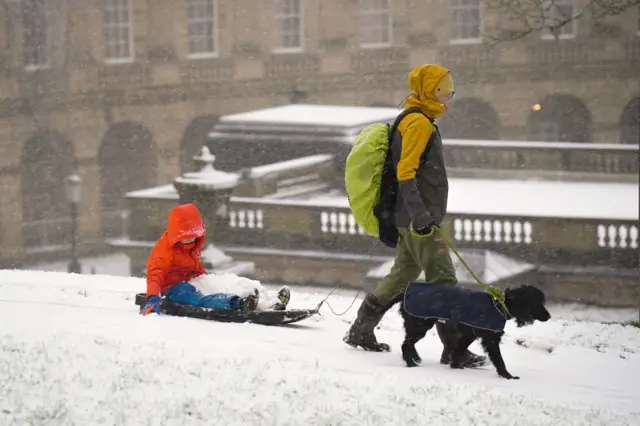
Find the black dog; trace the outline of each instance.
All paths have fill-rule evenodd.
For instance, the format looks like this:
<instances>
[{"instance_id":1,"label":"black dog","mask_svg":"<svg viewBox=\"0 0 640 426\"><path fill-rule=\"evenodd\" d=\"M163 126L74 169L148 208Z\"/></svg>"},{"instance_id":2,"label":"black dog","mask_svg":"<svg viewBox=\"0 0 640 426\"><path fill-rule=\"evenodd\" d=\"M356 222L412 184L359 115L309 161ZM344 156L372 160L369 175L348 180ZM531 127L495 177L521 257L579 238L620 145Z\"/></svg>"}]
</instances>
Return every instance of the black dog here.
<instances>
[{"instance_id":1,"label":"black dog","mask_svg":"<svg viewBox=\"0 0 640 426\"><path fill-rule=\"evenodd\" d=\"M461 360L466 350L473 341L480 337L482 346L501 377L508 379L520 379L508 373L500 351L500 344L506 320L515 319L518 327L532 324L536 320L544 322L550 319L551 315L545 307L545 294L534 286L526 286L505 290L505 304L509 313L507 314L499 303L492 298L488 293L469 290L454 286L431 285L422 283L410 283L400 308L400 313L404 319L405 339L402 345L402 357L408 367L417 366L421 361L415 347L416 343L422 339L438 320L452 321L457 323L461 337L453 350L450 364L451 368L463 368Z\"/></svg>"}]
</instances>

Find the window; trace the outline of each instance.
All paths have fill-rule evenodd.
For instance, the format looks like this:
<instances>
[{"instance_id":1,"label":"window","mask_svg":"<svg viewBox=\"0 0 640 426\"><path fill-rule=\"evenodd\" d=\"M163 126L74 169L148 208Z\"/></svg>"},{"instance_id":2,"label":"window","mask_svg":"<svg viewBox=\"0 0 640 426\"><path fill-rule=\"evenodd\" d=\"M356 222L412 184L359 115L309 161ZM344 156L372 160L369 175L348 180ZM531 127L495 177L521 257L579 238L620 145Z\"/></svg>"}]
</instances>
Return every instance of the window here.
<instances>
[{"instance_id":1,"label":"window","mask_svg":"<svg viewBox=\"0 0 640 426\"><path fill-rule=\"evenodd\" d=\"M276 51L298 51L302 50L302 41L303 35L302 20L303 16L302 11L302 0L276 0L276 11L275 15L276 25Z\"/></svg>"},{"instance_id":2,"label":"window","mask_svg":"<svg viewBox=\"0 0 640 426\"><path fill-rule=\"evenodd\" d=\"M189 57L204 57L215 56L217 49L217 19L218 9L217 0L188 0L187 9L189 52Z\"/></svg>"},{"instance_id":3,"label":"window","mask_svg":"<svg viewBox=\"0 0 640 426\"><path fill-rule=\"evenodd\" d=\"M546 27L556 27L559 25L563 25L557 29L558 33L558 37L562 39L571 38L575 36L577 29L577 20L573 19L573 15L575 14L575 0L555 0L552 2L545 0L543 12L547 20ZM550 39L554 39L555 35L549 30L545 30L543 33L543 38Z\"/></svg>"},{"instance_id":4,"label":"window","mask_svg":"<svg viewBox=\"0 0 640 426\"><path fill-rule=\"evenodd\" d=\"M128 0L106 0L104 8L104 28L105 50L105 61L108 63L115 63L130 62L134 59L131 8Z\"/></svg>"},{"instance_id":5,"label":"window","mask_svg":"<svg viewBox=\"0 0 640 426\"><path fill-rule=\"evenodd\" d=\"M49 26L47 10L44 0L25 0L23 7L23 13L25 37L24 38L24 61L26 69L37 69L47 67L49 60Z\"/></svg>"},{"instance_id":6,"label":"window","mask_svg":"<svg viewBox=\"0 0 640 426\"><path fill-rule=\"evenodd\" d=\"M452 0L450 4L451 10L451 43L476 43L481 41L481 29L480 0Z\"/></svg>"},{"instance_id":7,"label":"window","mask_svg":"<svg viewBox=\"0 0 640 426\"><path fill-rule=\"evenodd\" d=\"M391 11L391 0L360 0L360 45L363 47L369 47L386 46L391 44L391 30L392 26Z\"/></svg>"}]
</instances>

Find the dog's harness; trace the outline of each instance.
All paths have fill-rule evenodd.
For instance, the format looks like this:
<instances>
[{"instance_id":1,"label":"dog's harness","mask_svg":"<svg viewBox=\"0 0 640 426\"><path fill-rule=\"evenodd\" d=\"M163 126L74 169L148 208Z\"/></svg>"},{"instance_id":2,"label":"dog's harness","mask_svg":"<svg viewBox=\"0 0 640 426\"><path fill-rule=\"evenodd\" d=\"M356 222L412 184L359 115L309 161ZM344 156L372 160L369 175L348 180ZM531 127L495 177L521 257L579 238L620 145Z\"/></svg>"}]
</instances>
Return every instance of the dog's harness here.
<instances>
[{"instance_id":1,"label":"dog's harness","mask_svg":"<svg viewBox=\"0 0 640 426\"><path fill-rule=\"evenodd\" d=\"M504 309L498 302L494 297L492 300L492 301L495 308L505 319L505 321L507 321L512 318L513 318L510 314L510 313L504 311Z\"/></svg>"}]
</instances>

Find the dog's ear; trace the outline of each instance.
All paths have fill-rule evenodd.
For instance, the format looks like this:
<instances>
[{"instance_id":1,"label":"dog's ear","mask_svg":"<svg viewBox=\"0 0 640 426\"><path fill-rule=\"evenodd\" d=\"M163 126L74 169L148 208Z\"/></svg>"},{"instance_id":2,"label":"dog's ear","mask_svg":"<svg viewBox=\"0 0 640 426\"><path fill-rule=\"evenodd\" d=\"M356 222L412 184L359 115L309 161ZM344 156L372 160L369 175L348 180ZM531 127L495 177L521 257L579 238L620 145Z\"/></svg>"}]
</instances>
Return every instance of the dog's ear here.
<instances>
[{"instance_id":1,"label":"dog's ear","mask_svg":"<svg viewBox=\"0 0 640 426\"><path fill-rule=\"evenodd\" d=\"M532 323L534 319L532 312L530 300L527 296L528 290L524 287L520 287L512 290L505 291L505 303L506 303L511 315L515 318L518 327Z\"/></svg>"}]
</instances>

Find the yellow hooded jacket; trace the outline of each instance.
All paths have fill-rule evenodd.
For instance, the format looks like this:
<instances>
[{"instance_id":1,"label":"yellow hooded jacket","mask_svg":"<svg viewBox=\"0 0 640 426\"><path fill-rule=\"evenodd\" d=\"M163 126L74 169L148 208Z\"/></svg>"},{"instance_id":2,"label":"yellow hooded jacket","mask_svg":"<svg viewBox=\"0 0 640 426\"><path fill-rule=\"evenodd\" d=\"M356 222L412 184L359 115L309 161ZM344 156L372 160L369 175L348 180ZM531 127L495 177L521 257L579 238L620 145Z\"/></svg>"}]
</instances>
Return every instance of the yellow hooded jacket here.
<instances>
[{"instance_id":1,"label":"yellow hooded jacket","mask_svg":"<svg viewBox=\"0 0 640 426\"><path fill-rule=\"evenodd\" d=\"M415 68L409 75L409 86L413 93L406 101L405 109L419 107L423 114L416 113L407 115L400 123L393 141L392 148L399 186L399 194L396 212L396 226L407 226L412 222L415 230L435 222L439 223L445 214L448 189L440 136L434 125L427 117L436 119L446 111L447 107L437 101L434 92L449 94L454 88L448 69L437 65L428 64ZM421 164L421 159L429 143L434 145L429 152L429 160Z\"/></svg>"}]
</instances>

